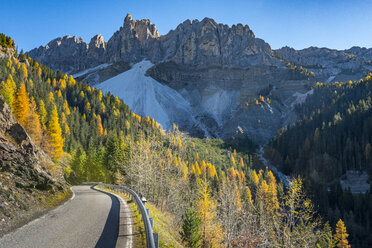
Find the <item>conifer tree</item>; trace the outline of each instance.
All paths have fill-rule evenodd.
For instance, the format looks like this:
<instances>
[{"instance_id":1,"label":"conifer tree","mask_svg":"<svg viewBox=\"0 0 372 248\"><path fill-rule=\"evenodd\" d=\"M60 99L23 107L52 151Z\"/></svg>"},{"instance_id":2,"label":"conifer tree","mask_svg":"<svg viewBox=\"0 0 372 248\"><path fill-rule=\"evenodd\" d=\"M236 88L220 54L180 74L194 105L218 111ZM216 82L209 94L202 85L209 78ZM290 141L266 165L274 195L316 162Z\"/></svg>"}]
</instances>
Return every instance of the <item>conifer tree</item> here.
<instances>
[{"instance_id":1,"label":"conifer tree","mask_svg":"<svg viewBox=\"0 0 372 248\"><path fill-rule=\"evenodd\" d=\"M30 106L30 111L27 123L26 124L26 129L28 133L36 145L40 145L40 144L42 137L42 130L40 122L40 118L37 112L37 109L35 100L32 98L31 97Z\"/></svg>"},{"instance_id":2,"label":"conifer tree","mask_svg":"<svg viewBox=\"0 0 372 248\"><path fill-rule=\"evenodd\" d=\"M29 111L30 107L29 102L29 97L25 87L24 83L22 83L19 88L16 94L16 98L14 102L14 110L13 112L17 120L21 125L25 127L26 126L29 115Z\"/></svg>"},{"instance_id":3,"label":"conifer tree","mask_svg":"<svg viewBox=\"0 0 372 248\"><path fill-rule=\"evenodd\" d=\"M182 216L182 224L180 233L182 241L187 247L192 248L196 248L200 247L201 236L200 235L200 227L201 221L193 207L193 203L190 203L190 206L185 212Z\"/></svg>"},{"instance_id":4,"label":"conifer tree","mask_svg":"<svg viewBox=\"0 0 372 248\"><path fill-rule=\"evenodd\" d=\"M63 143L64 141L62 137L62 130L60 126L59 121L57 109L57 108L54 104L54 107L52 111L48 126L48 137L51 154L52 154L53 158L58 159L62 156L63 152Z\"/></svg>"},{"instance_id":5,"label":"conifer tree","mask_svg":"<svg viewBox=\"0 0 372 248\"><path fill-rule=\"evenodd\" d=\"M3 81L1 82L0 87L0 93L9 106L12 111L13 109L13 104L15 96L16 88L17 90L16 85L11 75L11 73L8 78L5 82Z\"/></svg>"},{"instance_id":6,"label":"conifer tree","mask_svg":"<svg viewBox=\"0 0 372 248\"><path fill-rule=\"evenodd\" d=\"M102 136L103 134L103 129L101 117L100 115L97 115L97 134L98 136Z\"/></svg>"},{"instance_id":7,"label":"conifer tree","mask_svg":"<svg viewBox=\"0 0 372 248\"><path fill-rule=\"evenodd\" d=\"M27 79L28 75L28 73L25 63L22 63L21 69L22 75L21 73L22 77L23 80Z\"/></svg>"},{"instance_id":8,"label":"conifer tree","mask_svg":"<svg viewBox=\"0 0 372 248\"><path fill-rule=\"evenodd\" d=\"M45 104L43 100L40 100L39 105L38 112L40 119L41 124L43 129L46 130L47 114L46 107L45 109Z\"/></svg>"},{"instance_id":9,"label":"conifer tree","mask_svg":"<svg viewBox=\"0 0 372 248\"><path fill-rule=\"evenodd\" d=\"M201 247L203 248L216 247L220 247L220 243L223 235L221 226L216 222L216 206L211 197L210 190L207 181L203 180L200 185L199 196L197 203L198 215L201 221Z\"/></svg>"},{"instance_id":10,"label":"conifer tree","mask_svg":"<svg viewBox=\"0 0 372 248\"><path fill-rule=\"evenodd\" d=\"M67 100L65 99L63 106L63 109L67 116L69 116L71 114L68 104Z\"/></svg>"},{"instance_id":11,"label":"conifer tree","mask_svg":"<svg viewBox=\"0 0 372 248\"><path fill-rule=\"evenodd\" d=\"M48 102L51 103L54 101L54 96L53 92L50 92L48 96Z\"/></svg>"},{"instance_id":12,"label":"conifer tree","mask_svg":"<svg viewBox=\"0 0 372 248\"><path fill-rule=\"evenodd\" d=\"M334 236L334 238L337 243L337 247L340 248L349 248L351 247L349 244L347 239L349 235L347 232L346 228L343 221L341 219L337 222L336 227L336 233Z\"/></svg>"}]
</instances>

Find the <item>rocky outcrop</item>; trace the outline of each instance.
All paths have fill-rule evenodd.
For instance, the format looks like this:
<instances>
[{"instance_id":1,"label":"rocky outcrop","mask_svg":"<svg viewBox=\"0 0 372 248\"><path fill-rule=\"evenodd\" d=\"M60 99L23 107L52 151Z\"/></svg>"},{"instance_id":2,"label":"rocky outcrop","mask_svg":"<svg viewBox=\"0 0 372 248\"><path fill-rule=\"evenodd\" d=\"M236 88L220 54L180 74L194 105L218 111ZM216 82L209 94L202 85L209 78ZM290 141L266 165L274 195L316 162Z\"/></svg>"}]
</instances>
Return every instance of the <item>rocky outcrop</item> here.
<instances>
[{"instance_id":1,"label":"rocky outcrop","mask_svg":"<svg viewBox=\"0 0 372 248\"><path fill-rule=\"evenodd\" d=\"M315 73L315 76L318 81L327 82L337 81L356 80L360 79L372 70L372 65L371 61L372 57L372 49L369 49L356 47L346 50L337 50L325 48L312 47L300 50L296 50L289 47L284 47L275 51L276 55L283 59L296 65L301 66Z\"/></svg>"},{"instance_id":2,"label":"rocky outcrop","mask_svg":"<svg viewBox=\"0 0 372 248\"><path fill-rule=\"evenodd\" d=\"M44 198L51 193L58 191L64 191L64 182L63 178L55 178L42 166L54 163L47 157L39 152L37 148L21 125L17 123L11 112L10 108L0 96L0 235L13 227L13 225L22 220L26 215L30 213L29 209L37 208L40 204L40 197Z\"/></svg>"}]
</instances>

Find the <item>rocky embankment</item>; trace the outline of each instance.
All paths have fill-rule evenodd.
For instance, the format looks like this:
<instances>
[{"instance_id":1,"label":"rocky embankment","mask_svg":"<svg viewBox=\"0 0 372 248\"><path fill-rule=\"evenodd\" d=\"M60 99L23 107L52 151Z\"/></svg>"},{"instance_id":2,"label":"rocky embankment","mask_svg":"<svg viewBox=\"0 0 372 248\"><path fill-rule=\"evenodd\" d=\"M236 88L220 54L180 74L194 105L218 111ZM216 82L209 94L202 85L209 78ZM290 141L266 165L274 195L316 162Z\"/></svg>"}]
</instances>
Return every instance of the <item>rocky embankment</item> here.
<instances>
[{"instance_id":1,"label":"rocky embankment","mask_svg":"<svg viewBox=\"0 0 372 248\"><path fill-rule=\"evenodd\" d=\"M48 207L52 205L51 199L53 199L52 195L66 195L67 191L66 184L63 178L61 169L55 165L52 161L37 148L21 125L17 123L11 112L10 108L0 96L0 236L15 227L24 223ZM52 169L50 171L46 168Z\"/></svg>"}]
</instances>

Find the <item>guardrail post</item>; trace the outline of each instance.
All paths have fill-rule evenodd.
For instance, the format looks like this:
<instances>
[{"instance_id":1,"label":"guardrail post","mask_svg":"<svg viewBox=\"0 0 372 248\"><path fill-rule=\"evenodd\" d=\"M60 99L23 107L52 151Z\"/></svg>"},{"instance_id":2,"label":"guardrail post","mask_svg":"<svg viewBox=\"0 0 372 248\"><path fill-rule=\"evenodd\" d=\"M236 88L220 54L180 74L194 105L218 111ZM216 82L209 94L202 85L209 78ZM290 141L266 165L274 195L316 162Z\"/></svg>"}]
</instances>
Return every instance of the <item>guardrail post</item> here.
<instances>
[{"instance_id":1,"label":"guardrail post","mask_svg":"<svg viewBox=\"0 0 372 248\"><path fill-rule=\"evenodd\" d=\"M149 209L146 209L146 212L149 217Z\"/></svg>"},{"instance_id":2,"label":"guardrail post","mask_svg":"<svg viewBox=\"0 0 372 248\"><path fill-rule=\"evenodd\" d=\"M159 248L159 234L157 233L153 233L154 242L155 244L155 248Z\"/></svg>"},{"instance_id":3,"label":"guardrail post","mask_svg":"<svg viewBox=\"0 0 372 248\"><path fill-rule=\"evenodd\" d=\"M153 229L153 218L149 218L150 220L151 226Z\"/></svg>"}]
</instances>

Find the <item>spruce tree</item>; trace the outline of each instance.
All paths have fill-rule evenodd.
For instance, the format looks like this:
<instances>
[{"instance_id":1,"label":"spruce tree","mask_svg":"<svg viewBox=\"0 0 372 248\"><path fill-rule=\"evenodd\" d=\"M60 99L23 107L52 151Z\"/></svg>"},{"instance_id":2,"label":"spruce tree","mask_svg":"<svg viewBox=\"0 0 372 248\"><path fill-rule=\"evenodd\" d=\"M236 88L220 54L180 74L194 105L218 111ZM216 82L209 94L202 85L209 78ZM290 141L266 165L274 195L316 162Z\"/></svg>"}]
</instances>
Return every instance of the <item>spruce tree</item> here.
<instances>
[{"instance_id":1,"label":"spruce tree","mask_svg":"<svg viewBox=\"0 0 372 248\"><path fill-rule=\"evenodd\" d=\"M190 203L190 206L185 212L182 216L182 224L181 228L182 228L180 233L182 241L187 247L192 248L196 248L200 247L201 236L199 232L200 232L200 227L201 221L197 213L194 209L192 203Z\"/></svg>"}]
</instances>

